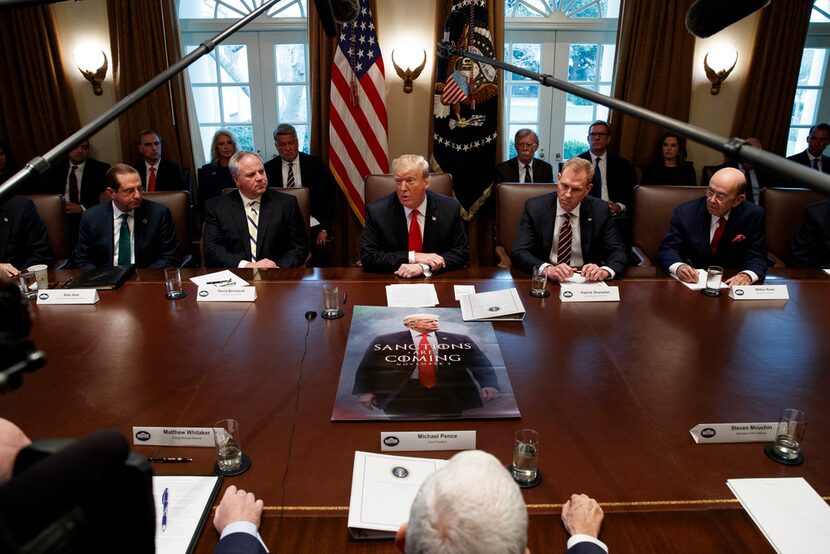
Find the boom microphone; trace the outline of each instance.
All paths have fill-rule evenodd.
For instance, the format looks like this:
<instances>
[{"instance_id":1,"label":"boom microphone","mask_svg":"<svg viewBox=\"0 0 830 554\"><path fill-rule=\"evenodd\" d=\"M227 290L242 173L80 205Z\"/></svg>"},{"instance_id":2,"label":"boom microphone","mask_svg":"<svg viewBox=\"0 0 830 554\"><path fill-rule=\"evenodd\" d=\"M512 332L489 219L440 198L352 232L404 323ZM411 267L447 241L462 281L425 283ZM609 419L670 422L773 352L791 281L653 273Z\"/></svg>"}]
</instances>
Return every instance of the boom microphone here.
<instances>
[{"instance_id":1,"label":"boom microphone","mask_svg":"<svg viewBox=\"0 0 830 554\"><path fill-rule=\"evenodd\" d=\"M347 23L357 18L360 10L358 0L314 0L315 5L324 31L328 37L338 36L337 23Z\"/></svg>"},{"instance_id":2,"label":"boom microphone","mask_svg":"<svg viewBox=\"0 0 830 554\"><path fill-rule=\"evenodd\" d=\"M698 0L688 8L685 20L688 31L697 37L706 38L720 31L752 13L769 5L770 0Z\"/></svg>"}]
</instances>

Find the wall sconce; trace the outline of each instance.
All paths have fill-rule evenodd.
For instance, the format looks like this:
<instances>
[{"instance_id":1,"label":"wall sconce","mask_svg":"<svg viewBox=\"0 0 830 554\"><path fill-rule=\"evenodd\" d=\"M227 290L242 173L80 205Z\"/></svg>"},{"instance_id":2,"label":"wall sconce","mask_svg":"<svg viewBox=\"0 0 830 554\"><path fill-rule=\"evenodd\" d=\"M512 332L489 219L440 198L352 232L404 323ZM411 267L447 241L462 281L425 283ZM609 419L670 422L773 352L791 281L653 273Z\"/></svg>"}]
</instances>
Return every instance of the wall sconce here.
<instances>
[{"instance_id":1,"label":"wall sconce","mask_svg":"<svg viewBox=\"0 0 830 554\"><path fill-rule=\"evenodd\" d=\"M738 54L735 48L723 47L707 52L704 58L704 69L708 79L712 84L710 92L713 96L719 93L721 85L726 79L735 67L737 62ZM709 62L710 55L712 61L711 66Z\"/></svg>"},{"instance_id":2,"label":"wall sconce","mask_svg":"<svg viewBox=\"0 0 830 554\"><path fill-rule=\"evenodd\" d=\"M75 50L74 59L76 66L80 72L92 85L94 94L99 96L103 94L102 84L108 69L108 60L106 54L102 51L97 51L90 47L80 47Z\"/></svg>"},{"instance_id":3,"label":"wall sconce","mask_svg":"<svg viewBox=\"0 0 830 554\"><path fill-rule=\"evenodd\" d=\"M398 75L404 82L404 93L411 93L413 89L413 82L420 75L426 64L427 58L425 50L422 50L423 54L423 60L421 64L413 70L408 68L405 70L398 65L395 60L395 52L393 49L392 56L393 65Z\"/></svg>"}]
</instances>

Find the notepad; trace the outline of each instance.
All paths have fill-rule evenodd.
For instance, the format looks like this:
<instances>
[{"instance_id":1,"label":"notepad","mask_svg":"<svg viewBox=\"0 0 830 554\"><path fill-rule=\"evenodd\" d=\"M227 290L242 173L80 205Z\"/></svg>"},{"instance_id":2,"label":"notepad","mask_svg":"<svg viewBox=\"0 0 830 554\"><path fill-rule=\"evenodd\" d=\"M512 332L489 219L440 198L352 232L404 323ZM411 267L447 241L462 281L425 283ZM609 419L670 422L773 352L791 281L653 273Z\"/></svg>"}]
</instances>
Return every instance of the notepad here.
<instances>
[{"instance_id":1,"label":"notepad","mask_svg":"<svg viewBox=\"0 0 830 554\"><path fill-rule=\"evenodd\" d=\"M194 550L220 487L222 480L221 476L215 475L202 476L198 475L153 476L153 496L155 501L156 519L155 550L157 554L188 554ZM167 527L162 529L162 519L163 511L161 497L166 488L168 492Z\"/></svg>"}]
</instances>

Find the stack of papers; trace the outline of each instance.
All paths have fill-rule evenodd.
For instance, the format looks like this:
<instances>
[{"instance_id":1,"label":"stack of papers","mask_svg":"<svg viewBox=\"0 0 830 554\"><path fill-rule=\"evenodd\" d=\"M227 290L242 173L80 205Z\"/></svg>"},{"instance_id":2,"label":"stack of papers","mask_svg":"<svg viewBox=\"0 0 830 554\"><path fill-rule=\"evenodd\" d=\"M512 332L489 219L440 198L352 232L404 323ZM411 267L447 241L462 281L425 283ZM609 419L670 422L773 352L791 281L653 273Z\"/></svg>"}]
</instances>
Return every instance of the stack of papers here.
<instances>
[{"instance_id":1,"label":"stack of papers","mask_svg":"<svg viewBox=\"0 0 830 554\"><path fill-rule=\"evenodd\" d=\"M439 303L436 290L433 284L408 284L404 285L386 285L387 305L390 307L434 307Z\"/></svg>"},{"instance_id":2,"label":"stack of papers","mask_svg":"<svg viewBox=\"0 0 830 554\"><path fill-rule=\"evenodd\" d=\"M524 318L525 310L518 293L515 288L496 291L464 295L460 296L460 303L463 321L520 321Z\"/></svg>"},{"instance_id":3,"label":"stack of papers","mask_svg":"<svg viewBox=\"0 0 830 554\"><path fill-rule=\"evenodd\" d=\"M688 288L692 290L702 290L706 288L706 280L708 272L703 269L696 269L698 279L696 283L690 283L682 281L675 275L671 276L679 282L680 282ZM720 288L723 289L730 288L722 282L721 283Z\"/></svg>"},{"instance_id":4,"label":"stack of papers","mask_svg":"<svg viewBox=\"0 0 830 554\"><path fill-rule=\"evenodd\" d=\"M210 286L218 286L226 288L249 286L250 284L229 270L224 270L217 272L211 273L204 275L190 278L190 281L194 283L199 287Z\"/></svg>"}]
</instances>

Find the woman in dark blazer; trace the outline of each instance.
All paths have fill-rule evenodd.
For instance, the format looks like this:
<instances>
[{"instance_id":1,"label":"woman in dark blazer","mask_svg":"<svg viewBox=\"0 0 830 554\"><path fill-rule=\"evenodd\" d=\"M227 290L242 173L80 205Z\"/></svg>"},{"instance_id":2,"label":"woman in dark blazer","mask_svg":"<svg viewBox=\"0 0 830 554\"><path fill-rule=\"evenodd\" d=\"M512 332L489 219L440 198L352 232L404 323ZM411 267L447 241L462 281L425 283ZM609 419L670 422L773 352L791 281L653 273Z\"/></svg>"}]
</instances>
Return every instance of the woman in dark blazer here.
<instances>
[{"instance_id":1,"label":"woman in dark blazer","mask_svg":"<svg viewBox=\"0 0 830 554\"><path fill-rule=\"evenodd\" d=\"M198 202L202 214L205 201L220 195L222 190L226 188L235 188L228 166L229 160L239 148L238 141L231 131L219 128L213 136L211 148L211 162L202 166L198 171Z\"/></svg>"},{"instance_id":2,"label":"woman in dark blazer","mask_svg":"<svg viewBox=\"0 0 830 554\"><path fill-rule=\"evenodd\" d=\"M656 158L657 162L643 169L641 185L681 185L692 186L696 185L696 175L692 162L686 161L686 139L672 133L665 133L660 141Z\"/></svg>"}]
</instances>

